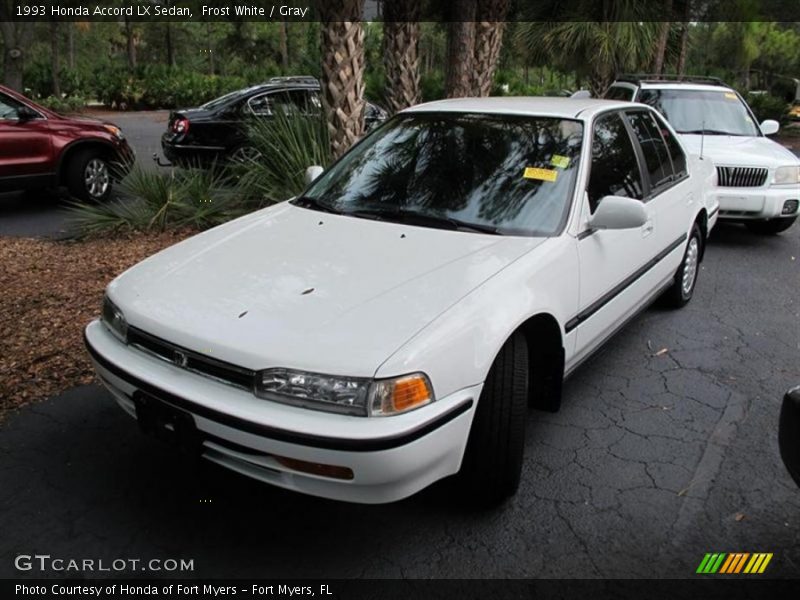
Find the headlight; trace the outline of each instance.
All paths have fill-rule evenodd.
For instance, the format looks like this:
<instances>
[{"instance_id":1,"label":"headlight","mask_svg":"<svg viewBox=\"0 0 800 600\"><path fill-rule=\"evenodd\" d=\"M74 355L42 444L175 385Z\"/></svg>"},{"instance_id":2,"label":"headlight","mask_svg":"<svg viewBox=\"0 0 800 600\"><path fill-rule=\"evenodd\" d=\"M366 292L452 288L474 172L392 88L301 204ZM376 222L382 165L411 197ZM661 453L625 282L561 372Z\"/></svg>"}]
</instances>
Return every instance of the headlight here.
<instances>
[{"instance_id":1,"label":"headlight","mask_svg":"<svg viewBox=\"0 0 800 600\"><path fill-rule=\"evenodd\" d=\"M103 124L104 128L115 136L120 140L124 140L124 136L120 128L116 126L109 124Z\"/></svg>"},{"instance_id":2,"label":"headlight","mask_svg":"<svg viewBox=\"0 0 800 600\"><path fill-rule=\"evenodd\" d=\"M112 333L122 341L126 342L128 325L123 314L119 308L111 302L107 295L103 299L103 304L102 309L101 320Z\"/></svg>"},{"instance_id":3,"label":"headlight","mask_svg":"<svg viewBox=\"0 0 800 600\"><path fill-rule=\"evenodd\" d=\"M279 402L301 406L312 409L361 416L384 416L401 413L434 401L430 382L424 374L416 374L385 380L375 380L327 375L276 368L262 371L258 374L255 392L258 397Z\"/></svg>"},{"instance_id":4,"label":"headlight","mask_svg":"<svg viewBox=\"0 0 800 600\"><path fill-rule=\"evenodd\" d=\"M800 184L800 166L796 165L794 166L785 166L777 168L773 180L773 185Z\"/></svg>"}]
</instances>

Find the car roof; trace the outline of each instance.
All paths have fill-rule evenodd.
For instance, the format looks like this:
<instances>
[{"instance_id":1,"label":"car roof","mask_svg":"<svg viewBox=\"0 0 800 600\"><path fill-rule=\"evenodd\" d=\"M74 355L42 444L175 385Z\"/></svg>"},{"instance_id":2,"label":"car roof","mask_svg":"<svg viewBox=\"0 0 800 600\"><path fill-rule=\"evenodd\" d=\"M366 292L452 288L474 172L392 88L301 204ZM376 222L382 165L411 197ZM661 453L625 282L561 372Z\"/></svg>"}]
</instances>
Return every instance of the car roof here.
<instances>
[{"instance_id":1,"label":"car roof","mask_svg":"<svg viewBox=\"0 0 800 600\"><path fill-rule=\"evenodd\" d=\"M463 98L435 101L417 105L402 111L404 113L427 112L443 112L482 113L537 116L547 116L574 119L590 119L594 114L615 108L630 108L631 103L621 101L583 98L579 99L555 97L489 97L487 98Z\"/></svg>"}]
</instances>

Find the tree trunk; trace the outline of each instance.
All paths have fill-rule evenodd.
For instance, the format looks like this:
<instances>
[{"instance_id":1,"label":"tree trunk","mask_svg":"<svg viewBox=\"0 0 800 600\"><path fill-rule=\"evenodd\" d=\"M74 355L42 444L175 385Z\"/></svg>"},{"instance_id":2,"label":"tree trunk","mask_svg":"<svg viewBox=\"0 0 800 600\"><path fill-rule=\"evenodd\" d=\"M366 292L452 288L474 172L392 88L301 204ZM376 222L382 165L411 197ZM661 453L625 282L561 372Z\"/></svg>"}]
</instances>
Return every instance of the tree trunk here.
<instances>
[{"instance_id":1,"label":"tree trunk","mask_svg":"<svg viewBox=\"0 0 800 600\"><path fill-rule=\"evenodd\" d=\"M505 25L505 19L508 8L508 0L478 0L474 53L473 78L473 94L480 97L488 96L491 92L494 80L494 76L501 50Z\"/></svg>"},{"instance_id":2,"label":"tree trunk","mask_svg":"<svg viewBox=\"0 0 800 600\"><path fill-rule=\"evenodd\" d=\"M447 51L447 59L445 75L445 96L450 98L470 96L472 92L472 85L476 29L475 22L477 7L477 0L452 0L450 18L464 19L459 21L454 20L448 23Z\"/></svg>"},{"instance_id":3,"label":"tree trunk","mask_svg":"<svg viewBox=\"0 0 800 600\"><path fill-rule=\"evenodd\" d=\"M165 39L167 58L167 65L171 68L176 66L175 51L172 36L172 27L171 22L167 21L165 24Z\"/></svg>"},{"instance_id":4,"label":"tree trunk","mask_svg":"<svg viewBox=\"0 0 800 600\"><path fill-rule=\"evenodd\" d=\"M71 71L75 69L75 52L74 37L75 27L72 22L67 22L68 55L68 67Z\"/></svg>"},{"instance_id":5,"label":"tree trunk","mask_svg":"<svg viewBox=\"0 0 800 600\"><path fill-rule=\"evenodd\" d=\"M683 20L681 26L681 36L680 49L677 67L677 73L679 77L684 76L687 59L688 51L689 25L691 16L691 0L686 0Z\"/></svg>"},{"instance_id":6,"label":"tree trunk","mask_svg":"<svg viewBox=\"0 0 800 600\"><path fill-rule=\"evenodd\" d=\"M130 71L134 71L137 66L137 57L134 33L132 24L126 17L124 20L126 40L126 50L128 66Z\"/></svg>"},{"instance_id":7,"label":"tree trunk","mask_svg":"<svg viewBox=\"0 0 800 600\"><path fill-rule=\"evenodd\" d=\"M59 21L51 21L50 25L51 49L51 67L52 89L52 95L58 98L61 98L60 71L60 62L58 36L59 30Z\"/></svg>"},{"instance_id":8,"label":"tree trunk","mask_svg":"<svg viewBox=\"0 0 800 600\"><path fill-rule=\"evenodd\" d=\"M665 58L667 44L671 25L671 21L661 22L659 34L656 47L653 65L653 73L660 76L662 74ZM671 15L673 0L666 0L665 7L665 13L667 16Z\"/></svg>"},{"instance_id":9,"label":"tree trunk","mask_svg":"<svg viewBox=\"0 0 800 600\"><path fill-rule=\"evenodd\" d=\"M363 134L364 120L364 55L363 0L330 0L317 5L321 23L322 91L324 109L327 117L332 157L335 161Z\"/></svg>"},{"instance_id":10,"label":"tree trunk","mask_svg":"<svg viewBox=\"0 0 800 600\"><path fill-rule=\"evenodd\" d=\"M688 50L689 24L688 22L683 22L681 30L681 36L680 51L677 66L677 73L679 77L683 76L685 72Z\"/></svg>"},{"instance_id":11,"label":"tree trunk","mask_svg":"<svg viewBox=\"0 0 800 600\"><path fill-rule=\"evenodd\" d=\"M279 38L279 48L281 65L285 75L288 71L289 62L288 51L288 24L284 21L280 21Z\"/></svg>"},{"instance_id":12,"label":"tree trunk","mask_svg":"<svg viewBox=\"0 0 800 600\"><path fill-rule=\"evenodd\" d=\"M386 75L387 90L385 95L387 108L391 114L418 103L420 98L419 49L420 25L418 21L420 14L420 0L396 0L384 5L384 18L383 59Z\"/></svg>"}]
</instances>

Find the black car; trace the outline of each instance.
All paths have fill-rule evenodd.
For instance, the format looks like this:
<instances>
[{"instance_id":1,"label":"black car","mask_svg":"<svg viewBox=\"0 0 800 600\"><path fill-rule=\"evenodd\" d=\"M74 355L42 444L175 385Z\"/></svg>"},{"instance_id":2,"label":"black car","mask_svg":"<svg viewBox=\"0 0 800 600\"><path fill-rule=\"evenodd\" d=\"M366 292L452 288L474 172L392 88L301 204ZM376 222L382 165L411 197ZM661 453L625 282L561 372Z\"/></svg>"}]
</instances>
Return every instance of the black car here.
<instances>
[{"instance_id":1,"label":"black car","mask_svg":"<svg viewBox=\"0 0 800 600\"><path fill-rule=\"evenodd\" d=\"M253 117L269 118L281 109L288 114L314 114L321 110L320 84L314 77L275 77L264 83L230 93L198 107L173 111L170 115L166 132L162 135L162 147L165 157L174 163L206 164L212 161L229 159L240 160L256 158L254 149L249 146L245 126L246 120ZM387 118L387 113L379 107L368 102L366 107L365 124L367 131Z\"/></svg>"}]
</instances>

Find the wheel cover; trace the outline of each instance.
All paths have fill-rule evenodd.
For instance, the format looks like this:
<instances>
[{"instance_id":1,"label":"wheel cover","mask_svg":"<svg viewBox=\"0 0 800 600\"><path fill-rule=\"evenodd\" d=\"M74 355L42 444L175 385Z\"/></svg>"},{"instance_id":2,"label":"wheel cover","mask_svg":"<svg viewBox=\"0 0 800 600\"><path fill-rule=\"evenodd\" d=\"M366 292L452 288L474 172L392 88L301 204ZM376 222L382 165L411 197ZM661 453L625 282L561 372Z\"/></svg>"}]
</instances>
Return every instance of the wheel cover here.
<instances>
[{"instance_id":1,"label":"wheel cover","mask_svg":"<svg viewBox=\"0 0 800 600\"><path fill-rule=\"evenodd\" d=\"M110 176L107 163L101 159L97 158L93 158L87 163L84 173L84 181L86 190L89 195L94 198L99 198L103 196L109 188L110 182Z\"/></svg>"},{"instance_id":2,"label":"wheel cover","mask_svg":"<svg viewBox=\"0 0 800 600\"><path fill-rule=\"evenodd\" d=\"M689 296L694 286L697 273L697 269L699 260L699 243L696 237L692 237L689 243L684 261L684 265L681 289L685 298Z\"/></svg>"}]
</instances>

